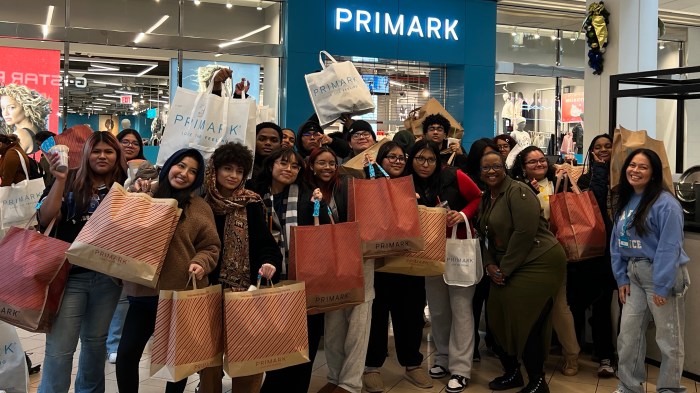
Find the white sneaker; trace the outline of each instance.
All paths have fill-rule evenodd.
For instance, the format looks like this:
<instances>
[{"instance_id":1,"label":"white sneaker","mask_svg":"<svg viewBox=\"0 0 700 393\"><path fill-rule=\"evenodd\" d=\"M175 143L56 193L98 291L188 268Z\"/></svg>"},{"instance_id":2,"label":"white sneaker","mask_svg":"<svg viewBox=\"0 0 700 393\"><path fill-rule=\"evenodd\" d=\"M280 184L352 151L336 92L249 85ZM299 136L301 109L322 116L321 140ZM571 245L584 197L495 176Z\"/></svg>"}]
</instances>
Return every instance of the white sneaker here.
<instances>
[{"instance_id":1,"label":"white sneaker","mask_svg":"<svg viewBox=\"0 0 700 393\"><path fill-rule=\"evenodd\" d=\"M109 353L108 358L109 363L114 364L116 364L117 358L117 353Z\"/></svg>"}]
</instances>

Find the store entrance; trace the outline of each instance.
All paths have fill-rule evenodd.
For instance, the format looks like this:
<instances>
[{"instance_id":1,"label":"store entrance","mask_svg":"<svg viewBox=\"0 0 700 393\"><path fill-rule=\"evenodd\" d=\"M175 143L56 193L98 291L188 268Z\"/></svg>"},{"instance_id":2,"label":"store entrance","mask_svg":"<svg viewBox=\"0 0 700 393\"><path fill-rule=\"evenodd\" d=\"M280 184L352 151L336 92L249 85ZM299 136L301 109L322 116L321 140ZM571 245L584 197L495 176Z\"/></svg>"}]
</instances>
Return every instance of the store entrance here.
<instances>
[{"instance_id":1,"label":"store entrance","mask_svg":"<svg viewBox=\"0 0 700 393\"><path fill-rule=\"evenodd\" d=\"M514 131L526 131L530 138L531 144L540 148L548 155L573 155L578 163L583 163L583 139L585 110L583 97L584 81L580 79L573 79L558 77L549 77L497 74L495 86L494 134L512 133Z\"/></svg>"},{"instance_id":2,"label":"store entrance","mask_svg":"<svg viewBox=\"0 0 700 393\"><path fill-rule=\"evenodd\" d=\"M382 59L361 57L341 57L337 61L345 60L352 61L370 90L375 106L375 112L356 117L370 122L379 136L387 136L392 138L395 133L404 128L404 122L408 117L411 111L424 105L431 97L436 98L444 106L447 95L445 84L446 66L420 62ZM334 131L343 127L339 122L331 126Z\"/></svg>"}]
</instances>

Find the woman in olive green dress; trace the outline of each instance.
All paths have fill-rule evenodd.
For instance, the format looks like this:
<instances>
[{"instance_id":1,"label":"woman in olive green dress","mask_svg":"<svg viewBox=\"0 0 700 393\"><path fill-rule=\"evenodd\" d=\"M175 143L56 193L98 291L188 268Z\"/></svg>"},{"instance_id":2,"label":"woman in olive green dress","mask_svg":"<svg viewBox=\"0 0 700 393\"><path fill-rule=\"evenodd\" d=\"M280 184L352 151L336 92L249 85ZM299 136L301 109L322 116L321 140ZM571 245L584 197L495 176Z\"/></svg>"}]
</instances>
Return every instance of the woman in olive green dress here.
<instances>
[{"instance_id":1,"label":"woman in olive green dress","mask_svg":"<svg viewBox=\"0 0 700 393\"><path fill-rule=\"evenodd\" d=\"M497 153L487 153L480 159L481 178L488 187L483 196L480 210L478 227L482 243L482 252L487 273L492 281L487 306L490 327L496 342L494 349L498 355L506 373L490 382L489 387L493 390L505 390L523 386L524 382L520 369L519 358L524 364L529 378L528 385L519 392L524 393L540 393L549 392L544 376L544 365L548 352L549 338L551 334L551 314L553 299L563 282L566 266L566 254L548 228L536 196L528 186L506 176L504 159Z\"/></svg>"}]
</instances>

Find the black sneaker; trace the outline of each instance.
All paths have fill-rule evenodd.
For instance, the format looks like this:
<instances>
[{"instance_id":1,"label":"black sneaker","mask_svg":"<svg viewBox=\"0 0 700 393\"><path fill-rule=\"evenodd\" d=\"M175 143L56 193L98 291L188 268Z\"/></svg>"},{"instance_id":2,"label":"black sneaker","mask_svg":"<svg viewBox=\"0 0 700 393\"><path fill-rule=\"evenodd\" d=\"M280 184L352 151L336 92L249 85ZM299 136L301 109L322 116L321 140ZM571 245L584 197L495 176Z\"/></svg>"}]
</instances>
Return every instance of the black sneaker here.
<instances>
[{"instance_id":1,"label":"black sneaker","mask_svg":"<svg viewBox=\"0 0 700 393\"><path fill-rule=\"evenodd\" d=\"M447 385L446 386L445 391L449 393L456 393L461 392L467 388L468 384L468 380L466 377L459 375L452 375Z\"/></svg>"},{"instance_id":2,"label":"black sneaker","mask_svg":"<svg viewBox=\"0 0 700 393\"><path fill-rule=\"evenodd\" d=\"M516 369L515 371L508 372L504 375L496 378L489 383L489 388L496 391L506 390L521 387L525 385L520 369Z\"/></svg>"},{"instance_id":3,"label":"black sneaker","mask_svg":"<svg viewBox=\"0 0 700 393\"><path fill-rule=\"evenodd\" d=\"M518 393L551 393L546 382L542 376L541 377L535 378L530 379L526 387L519 391Z\"/></svg>"}]
</instances>

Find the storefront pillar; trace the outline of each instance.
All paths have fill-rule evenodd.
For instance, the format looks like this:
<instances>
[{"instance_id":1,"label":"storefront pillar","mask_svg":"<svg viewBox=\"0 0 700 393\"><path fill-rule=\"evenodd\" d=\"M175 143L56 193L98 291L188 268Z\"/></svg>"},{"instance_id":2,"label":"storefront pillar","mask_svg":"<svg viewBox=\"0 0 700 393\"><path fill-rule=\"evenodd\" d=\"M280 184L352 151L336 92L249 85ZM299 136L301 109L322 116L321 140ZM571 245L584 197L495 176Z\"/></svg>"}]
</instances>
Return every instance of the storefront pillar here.
<instances>
[{"instance_id":1,"label":"storefront pillar","mask_svg":"<svg viewBox=\"0 0 700 393\"><path fill-rule=\"evenodd\" d=\"M609 104L610 76L615 74L654 70L657 68L657 36L658 0L619 0L604 3L610 14L610 21L608 25L609 41L604 57L604 69L602 75L593 75L593 70L586 66L585 79L584 151L596 135L613 131L608 129L609 115ZM646 129L651 137L656 135L656 103L654 99L632 98L618 98L617 123L631 130ZM594 0L586 0L588 6Z\"/></svg>"}]
</instances>

